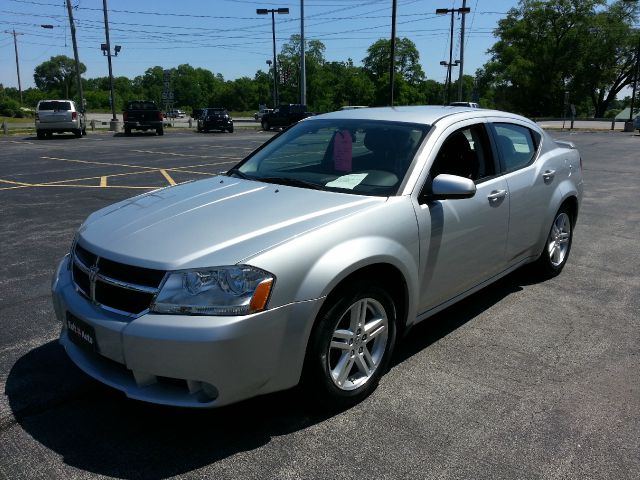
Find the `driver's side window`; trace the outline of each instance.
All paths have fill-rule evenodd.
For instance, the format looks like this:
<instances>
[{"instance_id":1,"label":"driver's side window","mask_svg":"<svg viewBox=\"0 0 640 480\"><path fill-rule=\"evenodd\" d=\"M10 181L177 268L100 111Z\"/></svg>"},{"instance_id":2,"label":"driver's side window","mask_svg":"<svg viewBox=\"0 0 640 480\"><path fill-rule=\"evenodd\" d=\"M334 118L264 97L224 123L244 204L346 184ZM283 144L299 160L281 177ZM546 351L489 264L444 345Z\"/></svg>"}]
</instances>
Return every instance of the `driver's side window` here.
<instances>
[{"instance_id":1,"label":"driver's side window","mask_svg":"<svg viewBox=\"0 0 640 480\"><path fill-rule=\"evenodd\" d=\"M454 131L443 143L431 168L430 175L432 179L441 174L455 175L470 179L477 183L486 178L494 176L496 172L493 158L489 144L488 136L484 124L477 124Z\"/></svg>"}]
</instances>

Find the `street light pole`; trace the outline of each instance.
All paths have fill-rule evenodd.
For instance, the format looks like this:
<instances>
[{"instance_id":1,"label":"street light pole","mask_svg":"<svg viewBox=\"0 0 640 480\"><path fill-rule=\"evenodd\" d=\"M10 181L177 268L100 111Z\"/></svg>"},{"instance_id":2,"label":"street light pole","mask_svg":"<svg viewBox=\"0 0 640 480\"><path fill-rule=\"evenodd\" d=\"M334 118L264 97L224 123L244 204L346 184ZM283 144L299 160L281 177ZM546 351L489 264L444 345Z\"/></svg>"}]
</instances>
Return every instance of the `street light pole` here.
<instances>
[{"instance_id":1,"label":"street light pole","mask_svg":"<svg viewBox=\"0 0 640 480\"><path fill-rule=\"evenodd\" d=\"M274 84L274 109L277 108L278 100L279 100L277 87L278 79L277 67L276 48L275 25L275 13L282 14L289 14L289 8L278 8L276 9L256 9L256 13L260 15L265 15L271 12L272 20L272 28L273 50L273 62Z\"/></svg>"},{"instance_id":2,"label":"street light pole","mask_svg":"<svg viewBox=\"0 0 640 480\"><path fill-rule=\"evenodd\" d=\"M440 61L440 65L447 67L447 77L445 82L445 86L443 94L443 103L446 105L450 103L451 90L451 86L452 82L451 80L452 76L451 75L452 67L458 66L460 62L459 60L455 60L452 64L452 62Z\"/></svg>"},{"instance_id":3,"label":"street light pole","mask_svg":"<svg viewBox=\"0 0 640 480\"><path fill-rule=\"evenodd\" d=\"M395 67L396 27L396 22L397 0L393 0L392 5L392 29L391 33L390 56L390 106L393 107L394 105L394 87Z\"/></svg>"},{"instance_id":4,"label":"street light pole","mask_svg":"<svg viewBox=\"0 0 640 480\"><path fill-rule=\"evenodd\" d=\"M301 17L300 22L301 27L300 52L300 102L303 106L307 104L306 93L306 71L305 48L304 23L304 0L300 0Z\"/></svg>"},{"instance_id":5,"label":"street light pole","mask_svg":"<svg viewBox=\"0 0 640 480\"><path fill-rule=\"evenodd\" d=\"M466 11L465 13L466 5L466 0L463 0L462 11L461 25L460 42L460 53L459 57L460 63L459 68L458 101L462 101L463 89L463 71L464 57L465 35L465 21Z\"/></svg>"},{"instance_id":6,"label":"street light pole","mask_svg":"<svg viewBox=\"0 0 640 480\"><path fill-rule=\"evenodd\" d=\"M447 14L451 13L450 39L449 60L447 67L447 82L448 86L447 95L447 104L450 103L451 91L451 67L453 64L453 42L454 20L454 13L462 13L462 14L470 12L470 8L466 7L455 9L450 9L442 8L436 9L436 14L440 15Z\"/></svg>"}]
</instances>

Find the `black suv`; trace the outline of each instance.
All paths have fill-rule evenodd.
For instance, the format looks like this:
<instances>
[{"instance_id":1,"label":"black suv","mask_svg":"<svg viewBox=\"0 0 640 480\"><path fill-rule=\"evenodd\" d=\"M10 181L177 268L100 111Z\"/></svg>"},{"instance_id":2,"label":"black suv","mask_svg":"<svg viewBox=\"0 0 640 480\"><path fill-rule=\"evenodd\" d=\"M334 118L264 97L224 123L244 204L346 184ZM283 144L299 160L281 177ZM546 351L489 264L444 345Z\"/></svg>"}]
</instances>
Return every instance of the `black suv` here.
<instances>
[{"instance_id":1,"label":"black suv","mask_svg":"<svg viewBox=\"0 0 640 480\"><path fill-rule=\"evenodd\" d=\"M197 128L198 132L207 132L210 130L219 130L224 132L226 130L231 133L233 132L234 128L232 119L225 108L206 108L200 115L197 122Z\"/></svg>"}]
</instances>

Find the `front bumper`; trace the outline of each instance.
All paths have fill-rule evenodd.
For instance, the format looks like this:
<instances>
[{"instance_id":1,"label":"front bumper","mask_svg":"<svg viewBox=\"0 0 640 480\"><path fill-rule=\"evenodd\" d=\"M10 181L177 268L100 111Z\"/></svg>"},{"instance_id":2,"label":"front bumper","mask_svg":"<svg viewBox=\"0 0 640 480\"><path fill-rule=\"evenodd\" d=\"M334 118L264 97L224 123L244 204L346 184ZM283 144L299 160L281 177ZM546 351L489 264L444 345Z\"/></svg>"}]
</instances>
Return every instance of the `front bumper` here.
<instances>
[{"instance_id":1,"label":"front bumper","mask_svg":"<svg viewBox=\"0 0 640 480\"><path fill-rule=\"evenodd\" d=\"M199 123L200 128L205 129L225 129L229 128L233 126L233 119L216 119L214 120L200 120Z\"/></svg>"},{"instance_id":2,"label":"front bumper","mask_svg":"<svg viewBox=\"0 0 640 480\"><path fill-rule=\"evenodd\" d=\"M52 282L52 296L57 317L62 323L60 342L73 362L86 373L100 381L122 391L130 398L167 405L195 407L217 407L262 394L292 387L299 382L309 333L320 304L319 300L295 303L249 316L237 317L194 316L146 314L134 319L103 310L76 292L68 266L68 255L60 264ZM96 349L84 348L73 341L67 325L67 318L77 318L95 332Z\"/></svg>"}]
</instances>

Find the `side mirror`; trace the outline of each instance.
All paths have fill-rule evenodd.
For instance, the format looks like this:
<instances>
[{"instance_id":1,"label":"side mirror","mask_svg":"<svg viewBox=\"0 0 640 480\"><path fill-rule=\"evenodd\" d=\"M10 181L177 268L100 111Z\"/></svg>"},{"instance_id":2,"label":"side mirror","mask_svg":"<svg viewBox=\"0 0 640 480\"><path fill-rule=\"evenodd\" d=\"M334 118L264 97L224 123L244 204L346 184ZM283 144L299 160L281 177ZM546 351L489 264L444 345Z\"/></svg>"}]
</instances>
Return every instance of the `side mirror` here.
<instances>
[{"instance_id":1,"label":"side mirror","mask_svg":"<svg viewBox=\"0 0 640 480\"><path fill-rule=\"evenodd\" d=\"M434 178L431 184L431 191L423 195L423 199L428 200L461 199L474 197L476 191L476 187L473 180L463 177L447 174L440 174Z\"/></svg>"}]
</instances>

